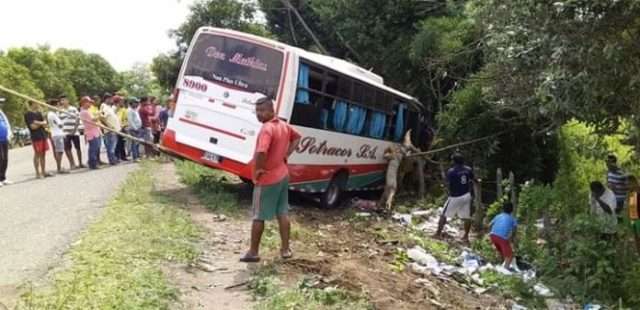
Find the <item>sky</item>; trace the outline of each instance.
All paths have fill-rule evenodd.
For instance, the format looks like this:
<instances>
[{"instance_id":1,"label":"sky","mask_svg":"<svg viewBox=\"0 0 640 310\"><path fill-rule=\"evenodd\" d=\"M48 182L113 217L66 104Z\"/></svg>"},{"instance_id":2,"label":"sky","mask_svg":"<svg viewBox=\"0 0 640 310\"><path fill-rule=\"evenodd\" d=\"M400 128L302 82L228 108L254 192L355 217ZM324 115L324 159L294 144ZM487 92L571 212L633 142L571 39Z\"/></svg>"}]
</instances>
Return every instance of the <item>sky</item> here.
<instances>
[{"instance_id":1,"label":"sky","mask_svg":"<svg viewBox=\"0 0 640 310\"><path fill-rule=\"evenodd\" d=\"M168 30L177 28L187 17L189 6L196 0L0 0L0 50L6 50L13 47L48 45L55 49L60 47L81 49L87 52L100 54L112 64L117 71L128 70L136 62L150 63L153 57L160 53L175 49L175 41L168 36Z\"/></svg>"}]
</instances>

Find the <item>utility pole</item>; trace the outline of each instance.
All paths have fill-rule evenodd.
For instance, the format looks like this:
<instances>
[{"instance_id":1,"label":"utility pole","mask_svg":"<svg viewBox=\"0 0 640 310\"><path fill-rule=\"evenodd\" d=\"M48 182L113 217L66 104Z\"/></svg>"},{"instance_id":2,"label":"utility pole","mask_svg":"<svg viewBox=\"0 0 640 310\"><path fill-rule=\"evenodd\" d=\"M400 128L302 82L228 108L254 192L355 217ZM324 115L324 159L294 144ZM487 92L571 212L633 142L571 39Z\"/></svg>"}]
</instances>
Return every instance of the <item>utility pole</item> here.
<instances>
[{"instance_id":1,"label":"utility pole","mask_svg":"<svg viewBox=\"0 0 640 310\"><path fill-rule=\"evenodd\" d=\"M329 54L326 49L320 42L313 32L304 20L303 18L294 6L287 0L281 0L282 3L290 10L294 12L294 13L305 29L309 34L312 38L315 43L321 51L323 54L327 55Z\"/></svg>"}]
</instances>

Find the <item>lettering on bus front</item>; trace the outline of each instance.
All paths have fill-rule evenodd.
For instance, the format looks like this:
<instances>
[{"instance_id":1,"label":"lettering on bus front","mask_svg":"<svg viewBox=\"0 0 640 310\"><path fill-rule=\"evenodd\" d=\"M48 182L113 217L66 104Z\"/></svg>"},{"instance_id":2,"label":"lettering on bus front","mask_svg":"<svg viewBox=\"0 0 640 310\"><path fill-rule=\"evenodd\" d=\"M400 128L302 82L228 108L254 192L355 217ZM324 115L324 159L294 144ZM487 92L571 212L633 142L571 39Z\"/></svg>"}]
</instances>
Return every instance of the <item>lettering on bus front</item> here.
<instances>
[{"instance_id":1,"label":"lettering on bus front","mask_svg":"<svg viewBox=\"0 0 640 310\"><path fill-rule=\"evenodd\" d=\"M319 141L314 137L304 137L300 142L295 152L302 154L306 153L310 155L315 155L330 156L351 158L355 154L356 158L377 160L376 154L378 147L374 147L368 144L362 144L356 153L350 148L336 147L328 145L328 140Z\"/></svg>"},{"instance_id":2,"label":"lettering on bus front","mask_svg":"<svg viewBox=\"0 0 640 310\"><path fill-rule=\"evenodd\" d=\"M249 57L245 57L243 53L236 52L233 57L227 59L226 53L222 52L216 46L211 46L205 49L205 53L207 57L225 61L258 70L264 71L268 71L268 66L265 62L258 58L253 56Z\"/></svg>"},{"instance_id":3,"label":"lettering on bus front","mask_svg":"<svg viewBox=\"0 0 640 310\"><path fill-rule=\"evenodd\" d=\"M206 92L208 88L207 84L195 81L188 79L185 78L183 81L183 85L188 88L198 90L204 92Z\"/></svg>"}]
</instances>

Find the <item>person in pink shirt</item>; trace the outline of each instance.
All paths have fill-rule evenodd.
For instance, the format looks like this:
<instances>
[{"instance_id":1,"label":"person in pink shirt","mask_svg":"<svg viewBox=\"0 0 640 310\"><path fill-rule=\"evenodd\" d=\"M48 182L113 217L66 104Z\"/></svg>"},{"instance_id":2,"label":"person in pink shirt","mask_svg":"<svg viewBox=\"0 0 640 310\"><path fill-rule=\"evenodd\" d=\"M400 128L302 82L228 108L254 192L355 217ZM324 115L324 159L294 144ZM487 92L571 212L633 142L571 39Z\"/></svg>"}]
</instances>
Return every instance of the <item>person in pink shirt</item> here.
<instances>
[{"instance_id":1,"label":"person in pink shirt","mask_svg":"<svg viewBox=\"0 0 640 310\"><path fill-rule=\"evenodd\" d=\"M287 164L287 159L296 148L300 140L300 134L292 127L275 116L273 101L267 98L261 98L256 103L256 114L259 121L263 124L257 139L257 143L253 162L254 166L253 181L255 185L253 197L253 218L250 250L239 260L243 262L256 262L260 261L259 248L262 234L264 230L264 221L271 220L276 217L278 221L281 239L281 258L290 258L292 254L289 245L290 223L288 216L288 202L289 174Z\"/></svg>"},{"instance_id":2,"label":"person in pink shirt","mask_svg":"<svg viewBox=\"0 0 640 310\"><path fill-rule=\"evenodd\" d=\"M89 156L88 163L89 169L98 169L98 165L101 142L101 129L95 124L99 122L98 116L94 116L89 110L94 101L90 97L86 96L81 98L80 104L81 106L80 118L83 123L84 129L85 140L89 145L89 151L88 149Z\"/></svg>"}]
</instances>

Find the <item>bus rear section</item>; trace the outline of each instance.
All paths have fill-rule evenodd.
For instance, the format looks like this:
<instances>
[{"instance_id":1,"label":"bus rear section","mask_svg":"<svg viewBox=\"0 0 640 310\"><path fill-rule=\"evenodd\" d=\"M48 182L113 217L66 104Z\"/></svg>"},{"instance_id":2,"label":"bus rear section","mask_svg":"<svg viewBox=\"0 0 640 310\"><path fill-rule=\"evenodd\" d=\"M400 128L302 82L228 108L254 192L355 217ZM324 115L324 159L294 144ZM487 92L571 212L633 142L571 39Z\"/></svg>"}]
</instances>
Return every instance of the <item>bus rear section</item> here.
<instances>
[{"instance_id":1,"label":"bus rear section","mask_svg":"<svg viewBox=\"0 0 640 310\"><path fill-rule=\"evenodd\" d=\"M238 38L228 33L209 31L200 31L196 36L183 66L177 86L178 93L174 116L170 119L162 141L163 146L176 155L212 167L222 169L247 179L251 178L250 163L252 159L257 136L261 126L256 118L254 102L264 96L275 98L280 87L283 63L283 52L279 50L246 38Z\"/></svg>"}]
</instances>

